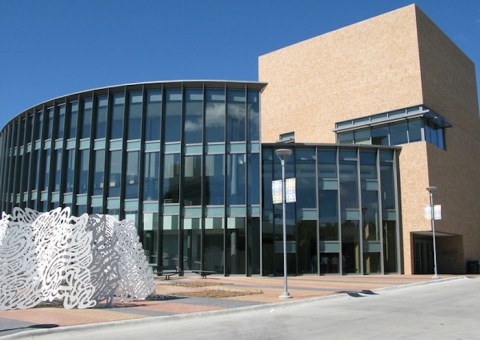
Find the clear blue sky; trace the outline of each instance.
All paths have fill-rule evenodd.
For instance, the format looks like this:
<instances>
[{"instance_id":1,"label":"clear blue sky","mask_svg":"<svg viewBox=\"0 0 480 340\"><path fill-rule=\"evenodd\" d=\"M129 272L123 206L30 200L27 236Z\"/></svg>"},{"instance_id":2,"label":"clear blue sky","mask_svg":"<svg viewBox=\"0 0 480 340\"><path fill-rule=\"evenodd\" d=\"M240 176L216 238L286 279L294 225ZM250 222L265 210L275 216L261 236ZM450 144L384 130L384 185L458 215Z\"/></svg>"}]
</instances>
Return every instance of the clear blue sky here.
<instances>
[{"instance_id":1,"label":"clear blue sky","mask_svg":"<svg viewBox=\"0 0 480 340\"><path fill-rule=\"evenodd\" d=\"M0 129L17 114L40 102L69 93L111 85L142 81L188 79L257 80L258 56L299 41L331 31L410 4L410 1L396 0L333 1L329 0L202 0L191 1L169 0L0 0ZM480 0L418 0L417 4L476 64L478 81L480 64Z\"/></svg>"}]
</instances>

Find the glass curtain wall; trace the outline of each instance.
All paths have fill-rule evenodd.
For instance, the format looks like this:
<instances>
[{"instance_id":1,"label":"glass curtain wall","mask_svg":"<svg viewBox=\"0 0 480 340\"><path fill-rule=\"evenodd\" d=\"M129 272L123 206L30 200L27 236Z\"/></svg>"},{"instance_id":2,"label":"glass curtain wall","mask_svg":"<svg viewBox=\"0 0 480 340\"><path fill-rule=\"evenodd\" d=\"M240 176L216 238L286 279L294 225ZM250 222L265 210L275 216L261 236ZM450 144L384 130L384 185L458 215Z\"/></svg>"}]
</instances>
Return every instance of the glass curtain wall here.
<instances>
[{"instance_id":1,"label":"glass curtain wall","mask_svg":"<svg viewBox=\"0 0 480 340\"><path fill-rule=\"evenodd\" d=\"M294 149L294 153L287 159L286 178L296 177L296 203L287 203L287 259L290 273L303 274L369 274L399 272L399 252L396 175L395 150L380 150L376 148L360 148L283 145ZM262 220L262 245L263 275L283 275L283 248L282 213L281 204L272 204L272 180L280 178L281 167L274 154L275 146L265 145L262 152L263 201Z\"/></svg>"}]
</instances>

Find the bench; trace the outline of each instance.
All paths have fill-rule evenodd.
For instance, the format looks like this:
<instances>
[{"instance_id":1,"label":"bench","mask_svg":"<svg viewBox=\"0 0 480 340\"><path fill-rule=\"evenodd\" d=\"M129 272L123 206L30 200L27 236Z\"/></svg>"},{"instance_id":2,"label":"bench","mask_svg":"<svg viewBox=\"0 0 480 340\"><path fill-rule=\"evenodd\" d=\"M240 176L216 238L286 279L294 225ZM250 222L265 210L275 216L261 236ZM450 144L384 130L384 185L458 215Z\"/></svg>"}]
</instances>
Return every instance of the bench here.
<instances>
[{"instance_id":1,"label":"bench","mask_svg":"<svg viewBox=\"0 0 480 340\"><path fill-rule=\"evenodd\" d=\"M193 273L200 275L204 280L208 275L216 274L218 272L213 271L197 270L192 270L192 274Z\"/></svg>"},{"instance_id":2,"label":"bench","mask_svg":"<svg viewBox=\"0 0 480 340\"><path fill-rule=\"evenodd\" d=\"M177 266L173 265L168 265L170 266L166 266L160 267L158 271L157 272L157 276L165 276L165 280L169 280L171 276L180 274L181 271L180 270Z\"/></svg>"}]
</instances>

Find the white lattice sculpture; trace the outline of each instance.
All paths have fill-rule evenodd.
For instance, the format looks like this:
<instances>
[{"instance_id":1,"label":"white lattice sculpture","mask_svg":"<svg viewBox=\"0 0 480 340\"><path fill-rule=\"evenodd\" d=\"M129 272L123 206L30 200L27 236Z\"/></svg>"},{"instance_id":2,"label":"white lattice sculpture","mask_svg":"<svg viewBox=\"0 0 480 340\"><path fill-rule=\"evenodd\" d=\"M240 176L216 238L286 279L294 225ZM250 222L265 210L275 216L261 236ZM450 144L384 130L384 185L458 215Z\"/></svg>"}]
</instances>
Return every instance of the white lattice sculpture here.
<instances>
[{"instance_id":1,"label":"white lattice sculpture","mask_svg":"<svg viewBox=\"0 0 480 340\"><path fill-rule=\"evenodd\" d=\"M49 212L40 214L34 210L14 208L12 215L3 213L0 222L0 310L31 308L45 301L63 300L64 308L85 308L92 307L102 300L110 305L114 298L124 301L143 299L154 291L154 282L134 224L127 221L119 221L109 215L83 215L79 217L71 216L69 208L62 209L58 208Z\"/></svg>"}]
</instances>

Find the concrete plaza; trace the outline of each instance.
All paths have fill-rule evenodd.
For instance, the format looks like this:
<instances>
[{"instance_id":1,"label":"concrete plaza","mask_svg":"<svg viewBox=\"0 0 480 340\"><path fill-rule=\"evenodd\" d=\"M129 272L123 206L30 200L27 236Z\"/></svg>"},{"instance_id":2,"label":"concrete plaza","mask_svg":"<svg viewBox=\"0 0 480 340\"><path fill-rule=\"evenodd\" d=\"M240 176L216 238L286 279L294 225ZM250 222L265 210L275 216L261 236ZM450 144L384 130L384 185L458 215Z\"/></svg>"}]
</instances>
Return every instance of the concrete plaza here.
<instances>
[{"instance_id":1,"label":"concrete plaza","mask_svg":"<svg viewBox=\"0 0 480 340\"><path fill-rule=\"evenodd\" d=\"M94 308L81 310L75 309L66 310L60 306L44 305L28 310L20 310L4 311L0 313L0 336L27 334L35 334L37 329L50 329L56 331L78 325L92 325L100 323L140 319L223 310L242 307L259 308L254 306L266 307L272 304L289 304L302 300L332 295L344 295L353 297L373 295L376 291L394 287L401 287L436 282L429 276L411 276L399 275L377 276L310 276L288 277L289 291L294 298L286 300L278 298L283 290L283 277L268 277L212 276L206 279L188 275L184 277L174 277L170 280L158 279L156 289L157 299L124 303L116 303L110 308L100 305ZM454 276L442 276L442 281L448 281L460 278Z\"/></svg>"}]
</instances>

